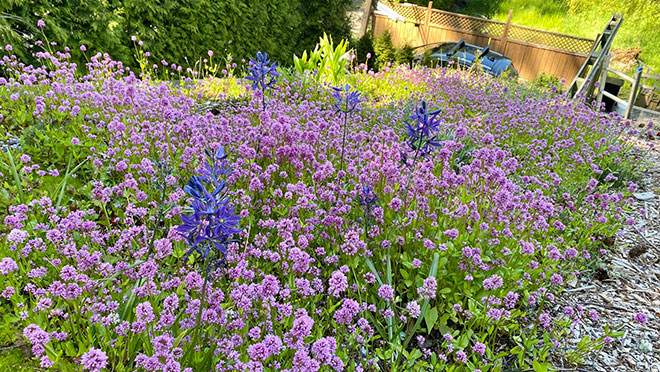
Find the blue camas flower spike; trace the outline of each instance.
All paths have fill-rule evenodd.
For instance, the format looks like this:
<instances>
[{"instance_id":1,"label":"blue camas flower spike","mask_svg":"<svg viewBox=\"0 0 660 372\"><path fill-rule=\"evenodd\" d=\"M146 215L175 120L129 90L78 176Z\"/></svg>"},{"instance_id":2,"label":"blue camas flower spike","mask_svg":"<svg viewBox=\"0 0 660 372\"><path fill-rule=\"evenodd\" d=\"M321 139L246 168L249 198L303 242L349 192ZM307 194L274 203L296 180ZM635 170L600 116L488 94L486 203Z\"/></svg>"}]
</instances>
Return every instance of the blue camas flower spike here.
<instances>
[{"instance_id":1,"label":"blue camas flower spike","mask_svg":"<svg viewBox=\"0 0 660 372\"><path fill-rule=\"evenodd\" d=\"M226 259L226 248L228 243L232 241L233 235L241 231L239 224L241 218L234 213L234 207L230 205L230 201L225 195L225 181L219 178L231 173L231 168L226 163L227 155L222 147L213 154L207 150L206 154L208 159L201 172L202 176L193 175L184 189L193 199L189 207L191 214L181 214L182 225L177 226L177 231L185 237L189 247L185 259L195 252L205 261L210 258L205 264L208 270L222 266ZM213 190L209 193L209 188Z\"/></svg>"},{"instance_id":2,"label":"blue camas flower spike","mask_svg":"<svg viewBox=\"0 0 660 372\"><path fill-rule=\"evenodd\" d=\"M379 200L378 198L371 189L370 185L363 185L361 194L358 198L358 202L360 206L366 207L370 209L376 204L377 204Z\"/></svg>"},{"instance_id":3,"label":"blue camas flower spike","mask_svg":"<svg viewBox=\"0 0 660 372\"><path fill-rule=\"evenodd\" d=\"M414 113L410 117L410 121L406 121L406 127L408 139L407 142L410 148L421 156L426 156L435 148L442 146L442 141L434 134L439 130L441 122L440 113L440 109L429 111L426 101L422 101L421 105L416 108Z\"/></svg>"},{"instance_id":4,"label":"blue camas flower spike","mask_svg":"<svg viewBox=\"0 0 660 372\"><path fill-rule=\"evenodd\" d=\"M206 191L201 178L195 175L189 179L188 184L184 187L184 191L192 197L197 200L201 199L205 197Z\"/></svg>"},{"instance_id":5,"label":"blue camas flower spike","mask_svg":"<svg viewBox=\"0 0 660 372\"><path fill-rule=\"evenodd\" d=\"M224 153L224 148L222 145L213 156L209 149L204 150L207 156L207 160L204 164L204 168L200 171L200 175L199 177L203 182L208 184L213 183L214 186L221 191L224 189L225 183L219 179L219 177L229 175L233 172L231 167L226 160L229 155Z\"/></svg>"},{"instance_id":6,"label":"blue camas flower spike","mask_svg":"<svg viewBox=\"0 0 660 372\"><path fill-rule=\"evenodd\" d=\"M349 113L354 111L359 103L362 103L360 98L361 93L357 90L351 91L350 85L346 83L345 87L337 86L339 87L332 87L331 95L337 102L332 106L339 112Z\"/></svg>"},{"instance_id":7,"label":"blue camas flower spike","mask_svg":"<svg viewBox=\"0 0 660 372\"><path fill-rule=\"evenodd\" d=\"M337 86L339 87L332 87L331 95L337 101L333 106L338 113L343 113L344 117L342 142L341 159L340 170L343 170L345 145L346 141L348 118L348 114L354 111L359 103L361 103L360 95L361 93L356 90L352 92L350 85L346 83L345 87Z\"/></svg>"},{"instance_id":8,"label":"blue camas flower spike","mask_svg":"<svg viewBox=\"0 0 660 372\"><path fill-rule=\"evenodd\" d=\"M364 213L362 223L364 223L365 235L366 235L371 225L372 214L374 207L378 204L379 200L375 193L372 190L370 185L363 185L361 191L358 196L358 203L362 208Z\"/></svg>"},{"instance_id":9,"label":"blue camas flower spike","mask_svg":"<svg viewBox=\"0 0 660 372\"><path fill-rule=\"evenodd\" d=\"M249 68L250 75L246 76L247 81L252 81L251 85L253 90L259 88L263 90L271 88L277 82L275 78L280 75L277 71L277 63L269 60L266 53L257 52L256 60L250 58L251 65Z\"/></svg>"}]
</instances>

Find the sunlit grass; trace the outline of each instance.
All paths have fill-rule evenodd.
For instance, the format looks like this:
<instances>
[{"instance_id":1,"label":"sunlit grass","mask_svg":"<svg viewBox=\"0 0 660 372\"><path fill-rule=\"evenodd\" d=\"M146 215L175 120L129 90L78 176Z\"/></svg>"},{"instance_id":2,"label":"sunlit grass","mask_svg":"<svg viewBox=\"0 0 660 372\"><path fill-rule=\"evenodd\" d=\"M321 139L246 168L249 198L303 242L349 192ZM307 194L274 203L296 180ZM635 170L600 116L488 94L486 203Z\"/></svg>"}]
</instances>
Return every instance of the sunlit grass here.
<instances>
[{"instance_id":1,"label":"sunlit grass","mask_svg":"<svg viewBox=\"0 0 660 372\"><path fill-rule=\"evenodd\" d=\"M584 37L595 38L602 32L613 12L624 13L624 21L613 43L613 49L641 48L642 52L639 58L656 70L660 70L660 28L657 22L657 18L660 13L660 2L648 0L632 0L622 1L606 0L602 1L586 0L566 0L562 1L552 0L504 0L500 5L493 19L501 21L507 20L509 10L513 10L512 22L516 24Z\"/></svg>"}]
</instances>

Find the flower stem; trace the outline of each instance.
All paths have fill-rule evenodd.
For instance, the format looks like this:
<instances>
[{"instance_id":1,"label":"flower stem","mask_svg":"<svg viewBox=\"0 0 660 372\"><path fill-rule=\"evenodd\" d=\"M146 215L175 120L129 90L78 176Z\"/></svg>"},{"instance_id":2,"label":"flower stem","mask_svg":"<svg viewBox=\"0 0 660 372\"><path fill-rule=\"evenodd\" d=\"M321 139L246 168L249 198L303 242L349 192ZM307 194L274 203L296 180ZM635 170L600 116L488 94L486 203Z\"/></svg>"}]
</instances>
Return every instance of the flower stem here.
<instances>
[{"instance_id":1,"label":"flower stem","mask_svg":"<svg viewBox=\"0 0 660 372\"><path fill-rule=\"evenodd\" d=\"M392 244L391 241L392 235L398 221L399 213L405 206L412 177L419 155L419 150L422 144L423 138L420 136L419 144L416 149L414 158L408 175L404 192L404 200L400 208L397 210L388 235L387 240L389 242L386 255L386 281L388 285L392 286L392 271L391 248ZM393 317L387 318L388 330L388 336L390 341L393 341ZM391 309L391 305L388 304L388 309Z\"/></svg>"},{"instance_id":2,"label":"flower stem","mask_svg":"<svg viewBox=\"0 0 660 372\"><path fill-rule=\"evenodd\" d=\"M208 262L208 258L205 258L203 267L204 279L200 301L200 306L197 315L197 324L195 332L195 337L193 338L193 342L191 346L193 348L200 343L201 321L202 312L206 296L206 291L208 280L208 274L207 270ZM199 345L201 352L201 344L200 347Z\"/></svg>"},{"instance_id":3,"label":"flower stem","mask_svg":"<svg viewBox=\"0 0 660 372\"><path fill-rule=\"evenodd\" d=\"M344 157L345 145L347 133L347 120L348 112L345 112L344 115L343 135L342 144L341 157L341 161L340 170L343 170L344 162Z\"/></svg>"}]
</instances>

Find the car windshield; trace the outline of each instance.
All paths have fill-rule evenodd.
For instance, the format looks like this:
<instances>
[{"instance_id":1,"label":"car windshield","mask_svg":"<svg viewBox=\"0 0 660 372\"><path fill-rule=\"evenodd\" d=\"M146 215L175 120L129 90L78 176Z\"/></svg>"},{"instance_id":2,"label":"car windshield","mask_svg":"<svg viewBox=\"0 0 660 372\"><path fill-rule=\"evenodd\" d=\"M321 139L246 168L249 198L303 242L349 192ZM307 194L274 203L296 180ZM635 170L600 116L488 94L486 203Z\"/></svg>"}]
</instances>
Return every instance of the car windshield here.
<instances>
[{"instance_id":1,"label":"car windshield","mask_svg":"<svg viewBox=\"0 0 660 372\"><path fill-rule=\"evenodd\" d=\"M458 52L458 53L463 54L472 54L476 56L477 56L482 53L480 52L482 51L481 48L469 45L464 45Z\"/></svg>"},{"instance_id":2,"label":"car windshield","mask_svg":"<svg viewBox=\"0 0 660 372\"><path fill-rule=\"evenodd\" d=\"M501 55L493 52L488 52L490 53L487 53L485 57L486 57L494 61L497 60L504 59L506 58Z\"/></svg>"},{"instance_id":3,"label":"car windshield","mask_svg":"<svg viewBox=\"0 0 660 372\"><path fill-rule=\"evenodd\" d=\"M454 42L447 42L449 43L444 43L438 46L433 48L431 51L431 53L444 53L448 52L451 48L455 46L457 44Z\"/></svg>"}]
</instances>

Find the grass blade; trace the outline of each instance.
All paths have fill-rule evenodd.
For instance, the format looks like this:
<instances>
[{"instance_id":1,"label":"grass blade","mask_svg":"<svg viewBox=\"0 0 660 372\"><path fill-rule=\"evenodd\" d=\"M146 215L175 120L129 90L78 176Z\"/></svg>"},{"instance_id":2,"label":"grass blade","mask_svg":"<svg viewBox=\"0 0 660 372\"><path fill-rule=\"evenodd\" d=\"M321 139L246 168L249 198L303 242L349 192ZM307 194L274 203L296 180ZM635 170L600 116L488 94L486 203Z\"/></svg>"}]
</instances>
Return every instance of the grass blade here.
<instances>
[{"instance_id":1,"label":"grass blade","mask_svg":"<svg viewBox=\"0 0 660 372\"><path fill-rule=\"evenodd\" d=\"M366 263L369 268L371 271L375 276L379 284L379 285L383 285L383 282L371 259L368 257L366 257Z\"/></svg>"},{"instance_id":2,"label":"grass blade","mask_svg":"<svg viewBox=\"0 0 660 372\"><path fill-rule=\"evenodd\" d=\"M419 327L421 323L422 319L424 319L425 314L428 309L429 304L430 300L429 299L425 299L422 306L420 314L417 319L409 335L407 336L403 346L406 347ZM437 279L437 273L440 256L439 252L434 253L434 259L431 266L429 273L429 277L433 277Z\"/></svg>"},{"instance_id":3,"label":"grass blade","mask_svg":"<svg viewBox=\"0 0 660 372\"><path fill-rule=\"evenodd\" d=\"M64 193L64 192L66 188L67 181L70 175L75 173L82 165L86 163L87 159L84 160L73 169L74 170L69 171L69 170L71 163L71 158L67 166L67 171L64 177L64 178L60 184L59 189L60 190L56 205L56 209L59 210Z\"/></svg>"},{"instance_id":4,"label":"grass blade","mask_svg":"<svg viewBox=\"0 0 660 372\"><path fill-rule=\"evenodd\" d=\"M25 198L24 191L22 186L22 182L18 173L18 171L12 155L11 150L8 150L7 152L12 170L13 175L17 188L19 194L19 198L22 204L25 204Z\"/></svg>"}]
</instances>

